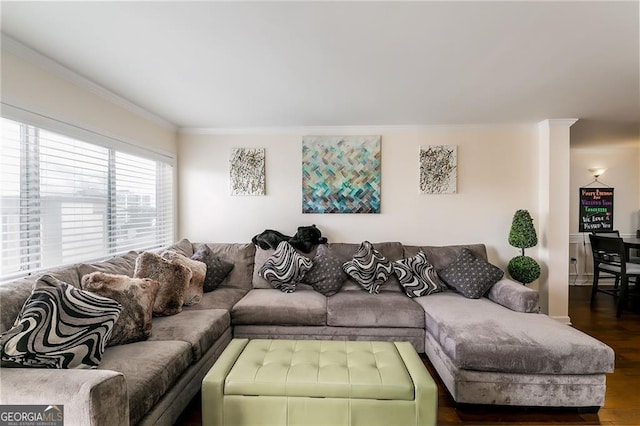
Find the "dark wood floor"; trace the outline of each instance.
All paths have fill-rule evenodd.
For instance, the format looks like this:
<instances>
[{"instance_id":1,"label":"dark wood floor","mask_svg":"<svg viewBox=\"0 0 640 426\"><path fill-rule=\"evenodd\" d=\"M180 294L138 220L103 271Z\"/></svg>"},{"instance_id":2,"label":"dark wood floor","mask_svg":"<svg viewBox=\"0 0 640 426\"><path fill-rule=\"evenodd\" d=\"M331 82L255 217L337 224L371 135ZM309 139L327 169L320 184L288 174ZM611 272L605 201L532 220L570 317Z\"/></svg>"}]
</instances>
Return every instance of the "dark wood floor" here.
<instances>
[{"instance_id":1,"label":"dark wood floor","mask_svg":"<svg viewBox=\"0 0 640 426\"><path fill-rule=\"evenodd\" d=\"M615 372L607 376L607 386L605 404L597 413L585 413L574 410L542 409L530 409L483 406L457 406L452 399L428 360L424 359L425 365L438 384L439 393L438 402L438 425L462 424L475 425L494 425L498 424L521 425L608 425L625 426L640 425L640 311L639 306L632 306L630 310L625 311L620 319L615 319L615 305L612 297L605 294L598 294L593 308L589 307L590 287L570 287L569 313L574 327L606 343L613 348L616 354L616 363ZM201 426L200 395L197 395L176 424L180 426Z\"/></svg>"}]
</instances>

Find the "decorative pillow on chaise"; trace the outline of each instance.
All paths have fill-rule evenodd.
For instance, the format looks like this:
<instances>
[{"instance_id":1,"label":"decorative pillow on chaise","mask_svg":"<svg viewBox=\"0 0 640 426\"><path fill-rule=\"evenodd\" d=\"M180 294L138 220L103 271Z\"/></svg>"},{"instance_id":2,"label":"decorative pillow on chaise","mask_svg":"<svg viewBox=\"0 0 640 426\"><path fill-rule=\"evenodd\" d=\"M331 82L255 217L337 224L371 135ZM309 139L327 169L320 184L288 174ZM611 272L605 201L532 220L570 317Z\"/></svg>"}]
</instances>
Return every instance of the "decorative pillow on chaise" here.
<instances>
[{"instance_id":1,"label":"decorative pillow on chaise","mask_svg":"<svg viewBox=\"0 0 640 426\"><path fill-rule=\"evenodd\" d=\"M463 248L455 260L448 266L438 273L439 277L449 286L461 293L464 297L476 299L481 297L497 282L503 277L504 273L501 269L476 256L467 248Z\"/></svg>"},{"instance_id":2,"label":"decorative pillow on chaise","mask_svg":"<svg viewBox=\"0 0 640 426\"><path fill-rule=\"evenodd\" d=\"M316 252L311 269L304 275L303 282L312 286L314 290L326 296L330 296L338 292L347 278L346 274L342 268L342 261L336 257L332 255L328 248L324 245L319 245Z\"/></svg>"},{"instance_id":3,"label":"decorative pillow on chaise","mask_svg":"<svg viewBox=\"0 0 640 426\"><path fill-rule=\"evenodd\" d=\"M393 262L394 270L406 294L411 298L424 296L443 291L447 289L446 285L440 280L434 268L428 260L424 252L420 251L417 255L409 258L403 259Z\"/></svg>"},{"instance_id":4,"label":"decorative pillow on chaise","mask_svg":"<svg viewBox=\"0 0 640 426\"><path fill-rule=\"evenodd\" d=\"M171 261L179 263L189 268L192 272L192 277L185 294L184 302L184 306L189 306L197 304L201 301L203 294L203 288L205 280L207 268L206 263L191 259L179 253L172 251L166 251L162 253L162 257Z\"/></svg>"},{"instance_id":5,"label":"decorative pillow on chaise","mask_svg":"<svg viewBox=\"0 0 640 426\"><path fill-rule=\"evenodd\" d=\"M203 290L205 292L209 292L214 290L221 284L224 279L234 268L234 264L228 262L223 260L214 254L210 248L206 244L202 244L190 259L205 263L206 267L206 272Z\"/></svg>"},{"instance_id":6,"label":"decorative pillow on chaise","mask_svg":"<svg viewBox=\"0 0 640 426\"><path fill-rule=\"evenodd\" d=\"M122 308L120 315L115 325L107 346L113 346L145 340L150 336L152 327L153 306L160 287L159 282L148 278L131 278L125 275L119 275L95 272L82 277L82 289L115 300L121 304Z\"/></svg>"},{"instance_id":7,"label":"decorative pillow on chaise","mask_svg":"<svg viewBox=\"0 0 640 426\"><path fill-rule=\"evenodd\" d=\"M375 249L369 241L363 241L351 260L346 262L342 266L345 272L350 276L361 286L371 294L378 294L381 286L386 282L393 272L393 267L392 262Z\"/></svg>"},{"instance_id":8,"label":"decorative pillow on chaise","mask_svg":"<svg viewBox=\"0 0 640 426\"><path fill-rule=\"evenodd\" d=\"M76 288L48 275L44 275L34 285L32 293L25 303L12 328L0 336L0 356L3 367L12 366L54 368L95 368L100 364L105 348L121 310L120 304L114 300Z\"/></svg>"},{"instance_id":9,"label":"decorative pillow on chaise","mask_svg":"<svg viewBox=\"0 0 640 426\"><path fill-rule=\"evenodd\" d=\"M156 315L166 316L176 314L181 312L184 301L185 294L190 282L192 274L190 269L178 263L163 258L157 254L149 252L143 252L137 257L134 274L134 278L149 278L160 282L160 287L154 304L153 313Z\"/></svg>"},{"instance_id":10,"label":"decorative pillow on chaise","mask_svg":"<svg viewBox=\"0 0 640 426\"><path fill-rule=\"evenodd\" d=\"M294 292L298 281L299 283L314 264L311 260L301 255L287 242L283 241L278 246L273 255L269 257L259 271L259 275L270 283L274 288L279 289L283 292L288 293Z\"/></svg>"}]
</instances>

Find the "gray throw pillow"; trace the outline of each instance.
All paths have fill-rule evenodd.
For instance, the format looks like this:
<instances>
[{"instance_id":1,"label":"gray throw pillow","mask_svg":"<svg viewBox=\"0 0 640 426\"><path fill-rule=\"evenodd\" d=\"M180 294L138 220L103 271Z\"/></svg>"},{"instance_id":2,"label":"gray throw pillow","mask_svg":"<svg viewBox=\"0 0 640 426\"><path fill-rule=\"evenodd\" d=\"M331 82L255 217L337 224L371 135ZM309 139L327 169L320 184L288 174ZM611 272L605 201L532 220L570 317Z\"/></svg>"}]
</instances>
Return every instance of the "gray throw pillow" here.
<instances>
[{"instance_id":1,"label":"gray throw pillow","mask_svg":"<svg viewBox=\"0 0 640 426\"><path fill-rule=\"evenodd\" d=\"M429 295L435 293L441 292L447 289L446 285L440 280L434 268L428 260L424 252L420 251L417 255L409 258L403 259L393 262L394 270L406 294L411 298Z\"/></svg>"},{"instance_id":2,"label":"gray throw pillow","mask_svg":"<svg viewBox=\"0 0 640 426\"><path fill-rule=\"evenodd\" d=\"M210 292L218 288L227 275L233 270L234 264L226 261L215 255L209 246L205 244L202 244L193 255L190 259L202 262L206 264L206 271L203 289L204 292Z\"/></svg>"},{"instance_id":3,"label":"gray throw pillow","mask_svg":"<svg viewBox=\"0 0 640 426\"><path fill-rule=\"evenodd\" d=\"M448 266L438 273L439 277L449 286L455 289L465 297L475 299L482 297L491 287L503 277L504 273L502 270L484 260L474 256L472 252L464 247L455 260Z\"/></svg>"},{"instance_id":4,"label":"gray throw pillow","mask_svg":"<svg viewBox=\"0 0 640 426\"><path fill-rule=\"evenodd\" d=\"M311 269L313 262L309 259L301 255L288 242L282 241L273 254L264 264L259 272L260 276L269 282L274 288L279 289L283 292L288 293L294 292L296 288L296 284L301 281L307 272Z\"/></svg>"},{"instance_id":5,"label":"gray throw pillow","mask_svg":"<svg viewBox=\"0 0 640 426\"><path fill-rule=\"evenodd\" d=\"M382 285L386 282L393 272L393 267L392 262L375 249L369 241L363 241L351 260L344 263L343 266L344 271L356 281L359 285L372 294L378 294Z\"/></svg>"},{"instance_id":6,"label":"gray throw pillow","mask_svg":"<svg viewBox=\"0 0 640 426\"><path fill-rule=\"evenodd\" d=\"M125 275L117 275L100 272L95 272L82 277L82 289L114 300L120 303L122 307L121 312L106 346L113 346L145 340L150 336L152 327L153 306L160 287L159 282L148 278L132 278Z\"/></svg>"},{"instance_id":7,"label":"gray throw pillow","mask_svg":"<svg viewBox=\"0 0 640 426\"><path fill-rule=\"evenodd\" d=\"M3 367L19 366L24 367L57 368L95 368L100 364L105 348L121 310L120 304L114 300L76 288L51 276L45 275L35 283L32 293L25 303L12 328L0 336L0 355Z\"/></svg>"},{"instance_id":8,"label":"gray throw pillow","mask_svg":"<svg viewBox=\"0 0 640 426\"><path fill-rule=\"evenodd\" d=\"M326 296L330 296L336 294L340 289L345 281L348 277L342 268L342 261L331 254L330 250L324 245L319 245L316 252L311 269L305 274L303 282L312 286L314 290Z\"/></svg>"}]
</instances>

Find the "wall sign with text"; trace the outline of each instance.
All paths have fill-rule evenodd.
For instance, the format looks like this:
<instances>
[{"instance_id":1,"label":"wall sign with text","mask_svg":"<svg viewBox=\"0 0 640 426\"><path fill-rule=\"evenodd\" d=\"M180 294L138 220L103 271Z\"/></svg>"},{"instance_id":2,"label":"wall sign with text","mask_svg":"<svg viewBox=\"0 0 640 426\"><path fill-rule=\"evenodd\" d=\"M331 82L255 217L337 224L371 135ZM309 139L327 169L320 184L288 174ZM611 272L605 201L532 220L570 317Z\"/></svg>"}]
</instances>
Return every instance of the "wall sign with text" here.
<instances>
[{"instance_id":1,"label":"wall sign with text","mask_svg":"<svg viewBox=\"0 0 640 426\"><path fill-rule=\"evenodd\" d=\"M579 224L579 232L587 232L613 230L614 188L592 188L580 187Z\"/></svg>"}]
</instances>

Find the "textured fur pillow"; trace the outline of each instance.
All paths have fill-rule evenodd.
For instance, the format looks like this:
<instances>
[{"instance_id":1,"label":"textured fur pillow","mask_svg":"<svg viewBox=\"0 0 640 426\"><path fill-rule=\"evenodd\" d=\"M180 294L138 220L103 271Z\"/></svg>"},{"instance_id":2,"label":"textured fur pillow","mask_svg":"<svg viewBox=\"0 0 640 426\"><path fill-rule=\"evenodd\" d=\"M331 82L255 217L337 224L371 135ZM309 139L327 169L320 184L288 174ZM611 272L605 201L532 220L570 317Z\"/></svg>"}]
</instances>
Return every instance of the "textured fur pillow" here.
<instances>
[{"instance_id":1,"label":"textured fur pillow","mask_svg":"<svg viewBox=\"0 0 640 426\"><path fill-rule=\"evenodd\" d=\"M375 249L369 241L363 241L351 260L344 263L343 266L344 271L356 281L359 285L372 294L378 294L381 286L386 282L393 272L392 262Z\"/></svg>"},{"instance_id":2,"label":"textured fur pillow","mask_svg":"<svg viewBox=\"0 0 640 426\"><path fill-rule=\"evenodd\" d=\"M121 309L119 302L74 287L51 276L45 275L35 283L32 293L25 303L12 328L0 336L0 354L3 367L12 366L51 368L95 368L100 364L105 348Z\"/></svg>"},{"instance_id":3,"label":"textured fur pillow","mask_svg":"<svg viewBox=\"0 0 640 426\"><path fill-rule=\"evenodd\" d=\"M210 248L206 244L202 244L190 259L195 260L205 263L207 268L203 289L206 293L214 290L221 284L224 279L231 271L234 267L234 264L227 262L216 256Z\"/></svg>"},{"instance_id":4,"label":"textured fur pillow","mask_svg":"<svg viewBox=\"0 0 640 426\"><path fill-rule=\"evenodd\" d=\"M192 272L192 277L185 294L184 305L187 306L195 305L201 301L203 294L203 288L206 275L207 267L205 263L195 260L193 260L179 253L172 251L166 251L162 253L162 257L171 261L179 263L189 268Z\"/></svg>"},{"instance_id":5,"label":"textured fur pillow","mask_svg":"<svg viewBox=\"0 0 640 426\"><path fill-rule=\"evenodd\" d=\"M82 277L82 289L115 300L121 304L122 310L106 346L112 346L135 342L147 339L151 335L153 307L160 286L159 282L148 278L131 278L125 275L119 275L95 272Z\"/></svg>"},{"instance_id":6,"label":"textured fur pillow","mask_svg":"<svg viewBox=\"0 0 640 426\"><path fill-rule=\"evenodd\" d=\"M182 311L185 294L190 282L192 274L190 269L178 263L167 260L157 254L149 252L143 252L137 257L134 274L134 278L150 278L160 283L160 288L155 301L153 311L154 314L164 316L177 314Z\"/></svg>"}]
</instances>

